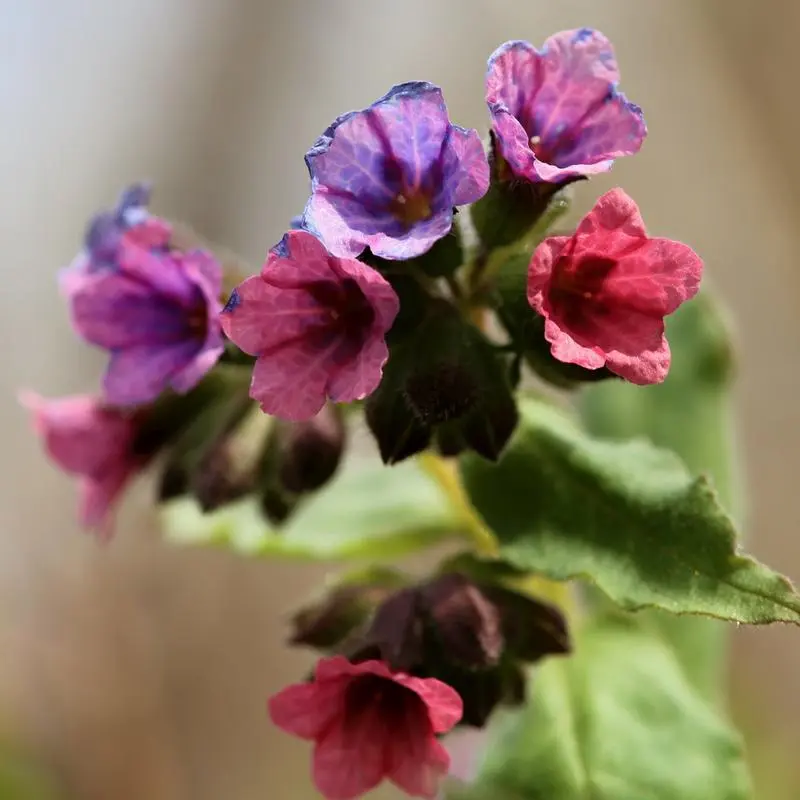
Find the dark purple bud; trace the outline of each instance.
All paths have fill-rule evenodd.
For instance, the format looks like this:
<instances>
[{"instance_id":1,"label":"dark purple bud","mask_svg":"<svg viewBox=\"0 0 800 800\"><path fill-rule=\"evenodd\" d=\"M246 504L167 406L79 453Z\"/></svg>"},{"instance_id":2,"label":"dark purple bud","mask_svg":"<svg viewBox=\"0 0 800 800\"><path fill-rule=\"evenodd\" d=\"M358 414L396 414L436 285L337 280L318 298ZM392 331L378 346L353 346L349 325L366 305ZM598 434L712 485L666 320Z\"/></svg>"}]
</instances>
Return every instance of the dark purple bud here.
<instances>
[{"instance_id":1,"label":"dark purple bud","mask_svg":"<svg viewBox=\"0 0 800 800\"><path fill-rule=\"evenodd\" d=\"M268 521L277 526L283 524L291 515L298 503L298 498L282 491L274 486L268 486L263 488L259 496L259 504L262 512Z\"/></svg>"},{"instance_id":2,"label":"dark purple bud","mask_svg":"<svg viewBox=\"0 0 800 800\"><path fill-rule=\"evenodd\" d=\"M393 570L374 568L329 591L320 599L302 608L291 619L292 631L289 643L293 645L302 645L324 650L331 650L343 642L372 615L376 607L401 586L404 581L401 575Z\"/></svg>"},{"instance_id":3,"label":"dark purple bud","mask_svg":"<svg viewBox=\"0 0 800 800\"><path fill-rule=\"evenodd\" d=\"M569 652L569 638L564 620L557 609L492 583L481 583L466 575L454 572L444 574L415 587L402 589L386 598L378 607L369 625L348 640L345 652L354 661L377 658L388 662L392 668L422 677L436 677L456 689L464 701L463 724L482 727L497 704L519 704L524 699L525 677L523 666L547 655Z\"/></svg>"},{"instance_id":4,"label":"dark purple bud","mask_svg":"<svg viewBox=\"0 0 800 800\"><path fill-rule=\"evenodd\" d=\"M438 640L442 649L451 660L466 668L487 668L498 664L505 646L499 608L490 601L482 590L465 576L455 573L440 577L420 587L421 602L433 634Z\"/></svg>"},{"instance_id":5,"label":"dark purple bud","mask_svg":"<svg viewBox=\"0 0 800 800\"><path fill-rule=\"evenodd\" d=\"M479 389L470 373L459 363L440 362L429 367L425 371L410 375L405 384L405 398L423 424L433 425L461 418L476 405L479 393Z\"/></svg>"},{"instance_id":6,"label":"dark purple bud","mask_svg":"<svg viewBox=\"0 0 800 800\"><path fill-rule=\"evenodd\" d=\"M458 311L447 303L442 302L433 308L427 320L416 332L408 347L411 355L404 383L404 396L409 405L424 425L434 425L461 418L477 404L481 390L471 359L471 345L475 329L462 318Z\"/></svg>"},{"instance_id":7,"label":"dark purple bud","mask_svg":"<svg viewBox=\"0 0 800 800\"><path fill-rule=\"evenodd\" d=\"M211 511L252 491L254 484L254 472L258 459L258 447L265 434L263 420L256 414L249 415L251 424L245 425L248 413L256 408L247 395L246 386L219 382L214 384L219 390L207 404L186 415L186 423L175 440L163 468L159 496L162 501L183 494L192 494L204 511Z\"/></svg>"},{"instance_id":8,"label":"dark purple bud","mask_svg":"<svg viewBox=\"0 0 800 800\"><path fill-rule=\"evenodd\" d=\"M346 441L346 429L340 408L328 403L314 418L301 422L279 422L281 449L279 476L282 487L291 493L300 494L317 490L326 484L335 474L341 461Z\"/></svg>"},{"instance_id":9,"label":"dark purple bud","mask_svg":"<svg viewBox=\"0 0 800 800\"><path fill-rule=\"evenodd\" d=\"M413 363L413 349L402 345L391 347L389 360L385 366L383 377L377 390L366 399L364 408L366 422L377 443L382 460L387 465L395 464L426 449L430 444L432 432L429 426L423 423L405 400L403 386Z\"/></svg>"},{"instance_id":10,"label":"dark purple bud","mask_svg":"<svg viewBox=\"0 0 800 800\"><path fill-rule=\"evenodd\" d=\"M385 661L396 671L412 672L425 661L425 620L421 610L419 591L415 588L408 588L396 592L383 602L378 608L368 630L363 637L364 645L378 650L381 659Z\"/></svg>"}]
</instances>

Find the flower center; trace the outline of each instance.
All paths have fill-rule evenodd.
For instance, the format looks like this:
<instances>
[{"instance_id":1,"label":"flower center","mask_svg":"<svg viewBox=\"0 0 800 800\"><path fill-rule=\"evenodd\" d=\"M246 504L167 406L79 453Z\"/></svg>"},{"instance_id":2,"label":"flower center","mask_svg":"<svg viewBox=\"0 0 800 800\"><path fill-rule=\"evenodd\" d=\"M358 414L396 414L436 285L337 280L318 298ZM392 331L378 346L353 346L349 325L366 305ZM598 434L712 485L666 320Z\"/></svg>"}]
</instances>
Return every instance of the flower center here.
<instances>
[{"instance_id":1,"label":"flower center","mask_svg":"<svg viewBox=\"0 0 800 800\"><path fill-rule=\"evenodd\" d=\"M405 224L409 226L421 221L425 220L431 217L432 211L429 198L422 191L415 191L411 192L402 192L396 195L389 206L392 214Z\"/></svg>"},{"instance_id":2,"label":"flower center","mask_svg":"<svg viewBox=\"0 0 800 800\"><path fill-rule=\"evenodd\" d=\"M207 311L204 305L198 305L192 309L189 313L187 321L188 329L191 337L196 339L205 340L208 332L208 316Z\"/></svg>"},{"instance_id":3,"label":"flower center","mask_svg":"<svg viewBox=\"0 0 800 800\"><path fill-rule=\"evenodd\" d=\"M403 722L410 718L423 720L427 717L424 705L416 693L392 680L376 675L364 674L354 678L347 689L345 705L348 721L357 726L367 714L381 720L387 731L391 731L394 726L399 726L403 730Z\"/></svg>"},{"instance_id":4,"label":"flower center","mask_svg":"<svg viewBox=\"0 0 800 800\"><path fill-rule=\"evenodd\" d=\"M375 310L356 281L348 277L337 283L330 281L320 281L309 284L307 290L322 308L327 319L318 331L325 342L332 331L341 336L354 347L361 343L375 319Z\"/></svg>"},{"instance_id":5,"label":"flower center","mask_svg":"<svg viewBox=\"0 0 800 800\"><path fill-rule=\"evenodd\" d=\"M590 255L583 258L576 264L567 266L568 260L564 266L557 264L553 274L555 287L559 292L586 300L596 300L603 294L606 281L616 265L616 261L610 258Z\"/></svg>"}]
</instances>

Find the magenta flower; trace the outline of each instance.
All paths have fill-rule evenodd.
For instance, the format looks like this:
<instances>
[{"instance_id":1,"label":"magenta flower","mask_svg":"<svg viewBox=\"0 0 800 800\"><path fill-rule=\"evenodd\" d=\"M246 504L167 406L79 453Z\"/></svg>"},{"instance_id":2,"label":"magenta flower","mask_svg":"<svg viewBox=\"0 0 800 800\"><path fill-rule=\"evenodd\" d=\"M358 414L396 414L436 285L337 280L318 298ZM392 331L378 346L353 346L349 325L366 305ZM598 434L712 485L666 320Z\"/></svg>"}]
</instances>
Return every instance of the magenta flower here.
<instances>
[{"instance_id":1,"label":"magenta flower","mask_svg":"<svg viewBox=\"0 0 800 800\"><path fill-rule=\"evenodd\" d=\"M289 733L315 742L312 773L316 788L329 800L349 800L360 797L387 779L413 797L435 798L439 780L447 774L450 756L435 736L451 730L461 717L463 706L458 693L448 685L432 678L417 678L401 673L393 673L384 662L374 660L353 664L340 655L318 661L313 682L289 686L269 700L269 713L274 724Z\"/></svg>"},{"instance_id":2,"label":"magenta flower","mask_svg":"<svg viewBox=\"0 0 800 800\"><path fill-rule=\"evenodd\" d=\"M484 195L489 185L489 166L478 133L451 124L440 88L421 81L397 85L367 109L343 115L334 121L305 156L312 181L312 193L304 213L304 226L319 236L333 255L354 258L368 246L376 256L387 259L408 259L421 255L452 229L454 207L474 202Z\"/></svg>"},{"instance_id":3,"label":"magenta flower","mask_svg":"<svg viewBox=\"0 0 800 800\"><path fill-rule=\"evenodd\" d=\"M514 176L530 181L561 182L574 176L587 176L608 171L616 158L638 152L646 134L646 126L640 109L616 89L619 74L612 44L601 33L585 28L557 33L546 41L540 52L526 41L510 41L498 48L489 59L486 83L486 99L492 118L496 145Z\"/></svg>"},{"instance_id":4,"label":"magenta flower","mask_svg":"<svg viewBox=\"0 0 800 800\"><path fill-rule=\"evenodd\" d=\"M332 256L315 236L301 229L287 232L279 245L271 251L260 275L250 277L237 287L220 317L225 334L244 352L258 357L253 374L250 393L266 413L296 421L309 419L319 412L328 398L336 402L348 402L368 396L379 384L388 353L384 338L399 310L399 301L391 286L379 273L359 261Z\"/></svg>"},{"instance_id":5,"label":"magenta flower","mask_svg":"<svg viewBox=\"0 0 800 800\"><path fill-rule=\"evenodd\" d=\"M32 412L34 429L39 436L50 459L64 471L79 478L80 492L79 517L81 524L96 531L100 538L108 539L112 532L112 516L113 508L129 480L145 465L147 457L136 453L135 442L138 426L138 415L109 407L97 398L90 396L75 396L47 400L33 393L25 392L20 397L21 403Z\"/></svg>"},{"instance_id":6,"label":"magenta flower","mask_svg":"<svg viewBox=\"0 0 800 800\"><path fill-rule=\"evenodd\" d=\"M124 194L116 211L96 217L87 233L85 250L61 276L61 286L70 304L74 328L88 342L111 351L111 358L104 380L105 400L118 407L149 403L168 387L182 394L195 386L218 360L224 347L219 321L222 268L212 254L202 250L180 251L170 247L171 227L164 221L149 215L143 205L148 196L139 186Z\"/></svg>"},{"instance_id":7,"label":"magenta flower","mask_svg":"<svg viewBox=\"0 0 800 800\"><path fill-rule=\"evenodd\" d=\"M637 205L621 188L606 192L581 222L573 236L556 236L545 239L534 252L529 267L527 292L529 305L545 318L545 336L556 359L591 369L604 367L635 384L654 384L664 381L670 366L670 349L664 333L664 318L697 293L702 275L703 261L689 246L669 239L648 237Z\"/></svg>"}]
</instances>

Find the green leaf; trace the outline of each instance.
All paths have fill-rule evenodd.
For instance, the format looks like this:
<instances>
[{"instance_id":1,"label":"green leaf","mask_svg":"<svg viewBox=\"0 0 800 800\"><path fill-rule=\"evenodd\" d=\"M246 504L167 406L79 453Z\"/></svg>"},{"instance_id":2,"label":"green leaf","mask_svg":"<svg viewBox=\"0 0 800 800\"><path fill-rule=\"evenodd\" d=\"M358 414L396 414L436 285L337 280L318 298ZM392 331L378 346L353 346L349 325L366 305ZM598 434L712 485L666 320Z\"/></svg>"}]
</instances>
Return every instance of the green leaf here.
<instances>
[{"instance_id":1,"label":"green leaf","mask_svg":"<svg viewBox=\"0 0 800 800\"><path fill-rule=\"evenodd\" d=\"M739 738L689 684L675 657L661 640L636 627L632 621L617 617L598 620L580 634L574 656L547 660L538 670L529 690L530 700L524 709L497 719L475 785L453 796L471 800L746 800L752 796Z\"/></svg>"},{"instance_id":2,"label":"green leaf","mask_svg":"<svg viewBox=\"0 0 800 800\"><path fill-rule=\"evenodd\" d=\"M266 523L255 499L249 498L227 505L205 516L194 501L182 497L161 507L165 536L174 543L220 545L249 556L270 555L310 559L365 558L382 561L435 544L449 537L458 536L463 528L455 511L442 491L413 461L387 469L374 458L351 459L330 484L302 504L285 525L277 529Z\"/></svg>"},{"instance_id":3,"label":"green leaf","mask_svg":"<svg viewBox=\"0 0 800 800\"><path fill-rule=\"evenodd\" d=\"M692 478L677 456L640 440L622 443L590 439L573 422L551 406L529 399L520 404L522 417L517 434L496 466L466 455L461 462L462 475L472 503L499 540L501 556L517 566L539 572L558 580L581 577L591 580L616 602L630 611L653 606L678 614L694 613L747 623L800 622L800 599L787 579L735 551L735 530L706 478Z\"/></svg>"},{"instance_id":4,"label":"green leaf","mask_svg":"<svg viewBox=\"0 0 800 800\"><path fill-rule=\"evenodd\" d=\"M733 350L725 316L712 296L705 291L666 320L666 330L672 352L671 370L664 384L640 387L620 380L590 387L582 392L579 406L589 433L619 440L643 435L659 446L666 447L677 453L692 472L711 476L722 504L738 523L743 519L744 494L737 453L731 386L733 378ZM725 688L720 676L726 664L727 627L710 620L680 618L653 611L650 619L672 643L692 680L707 696L718 696Z\"/></svg>"}]
</instances>

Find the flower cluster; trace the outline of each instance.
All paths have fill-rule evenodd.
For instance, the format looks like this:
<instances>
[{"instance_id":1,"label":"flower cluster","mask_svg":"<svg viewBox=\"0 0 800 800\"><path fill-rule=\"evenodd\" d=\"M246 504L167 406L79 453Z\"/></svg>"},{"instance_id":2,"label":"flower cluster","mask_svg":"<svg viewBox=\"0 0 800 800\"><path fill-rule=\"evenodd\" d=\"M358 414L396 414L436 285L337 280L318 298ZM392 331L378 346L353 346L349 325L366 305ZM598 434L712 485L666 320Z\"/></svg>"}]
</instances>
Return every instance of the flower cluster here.
<instances>
[{"instance_id":1,"label":"flower cluster","mask_svg":"<svg viewBox=\"0 0 800 800\"><path fill-rule=\"evenodd\" d=\"M81 522L108 538L113 506L131 477L164 452L160 500L190 495L204 513L250 495L275 527L334 476L345 451L346 427L339 405L364 401L363 414L385 463L393 464L431 447L447 458L469 450L490 461L499 460L518 422L516 391L523 367L562 387L615 376L637 385L664 381L671 362L663 319L698 292L703 264L691 247L647 234L636 203L619 187L603 195L570 235L546 235L572 183L609 170L616 158L637 153L647 133L641 110L618 91L619 73L611 43L597 31L582 29L552 35L540 50L522 40L504 43L489 59L485 92L491 125L487 149L477 132L452 123L440 89L427 82L400 83L365 109L344 114L329 125L305 155L311 189L303 212L270 250L260 273L244 277L205 248L182 245L172 225L148 212L149 188L136 184L89 226L82 251L60 277L76 333L110 355L100 394L47 401L29 393L23 398L51 460L81 481ZM570 649L566 626L556 610L494 584L448 574L392 592L379 587L339 594L295 634L294 642L319 646L325 653L311 681L283 690L269 702L275 724L314 743L315 785L330 800L354 799L387 778L413 796L434 797L450 760L438 738L457 724L483 726L496 704L522 702L525 664Z\"/></svg>"}]
</instances>

